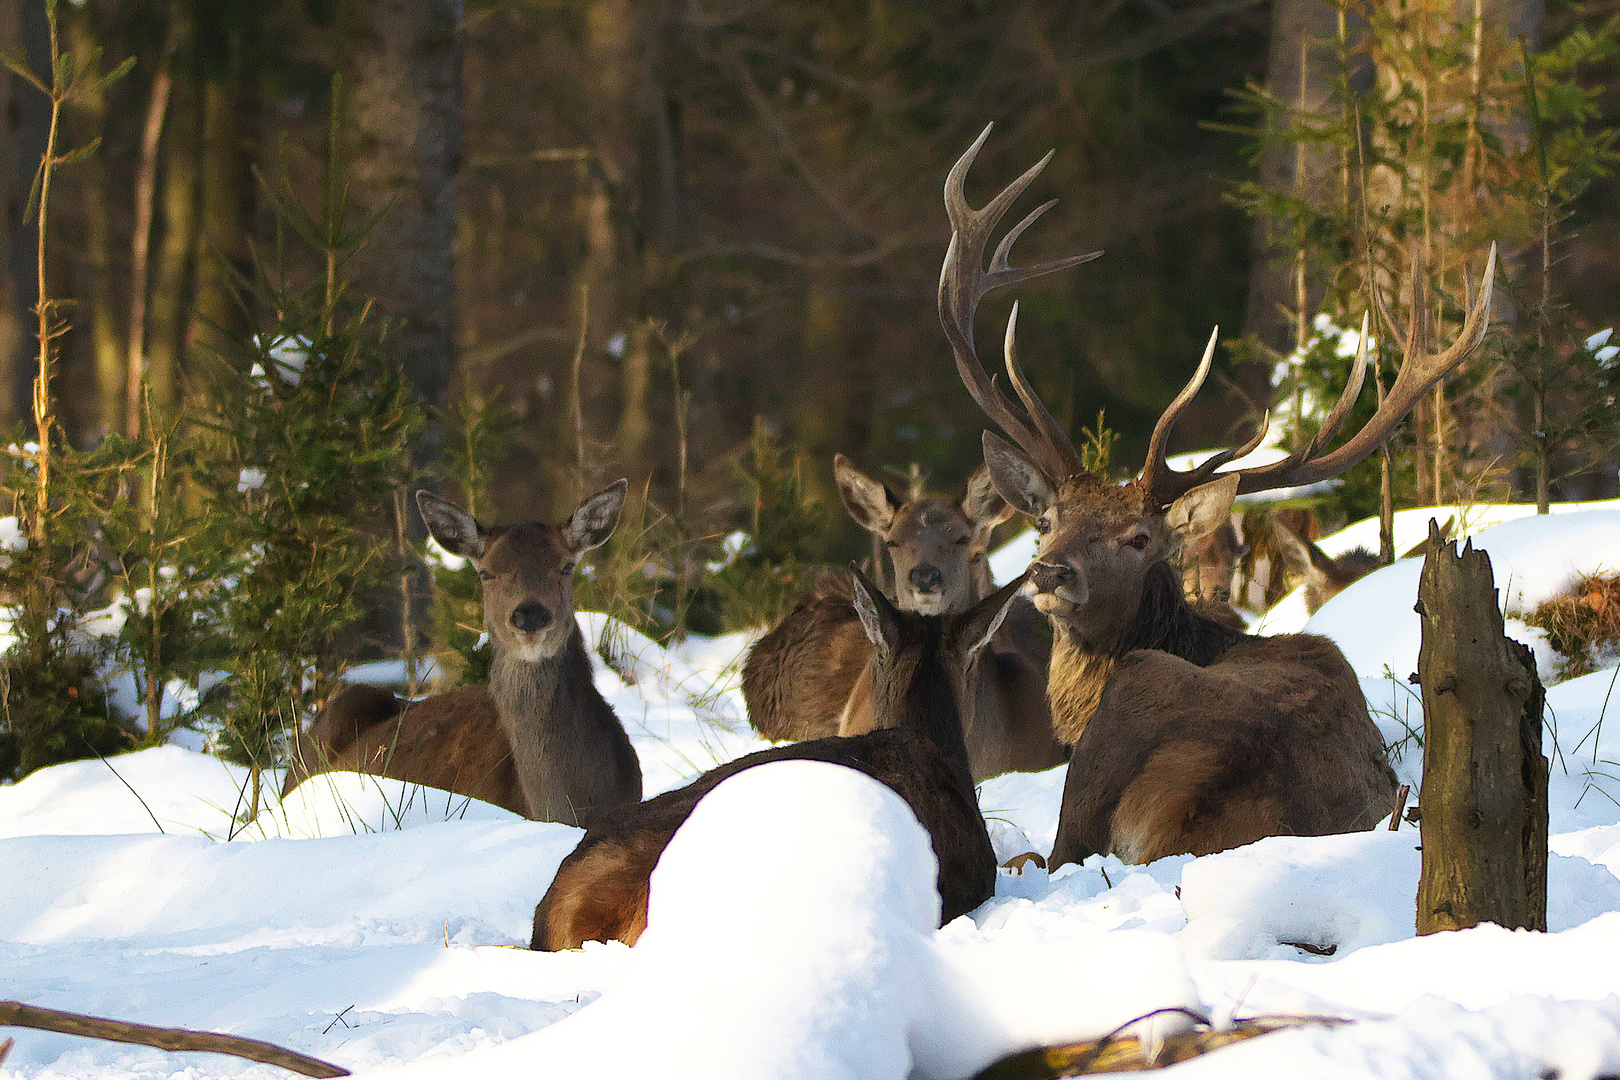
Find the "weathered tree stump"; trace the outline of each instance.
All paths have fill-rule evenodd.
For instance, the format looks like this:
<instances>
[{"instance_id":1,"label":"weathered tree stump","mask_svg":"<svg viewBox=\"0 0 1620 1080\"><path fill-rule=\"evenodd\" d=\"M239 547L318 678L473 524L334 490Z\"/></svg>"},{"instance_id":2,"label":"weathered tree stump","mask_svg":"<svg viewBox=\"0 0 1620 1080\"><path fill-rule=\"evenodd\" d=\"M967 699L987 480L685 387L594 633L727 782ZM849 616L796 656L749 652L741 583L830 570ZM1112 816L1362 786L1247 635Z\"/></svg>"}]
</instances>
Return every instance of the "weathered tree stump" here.
<instances>
[{"instance_id":1,"label":"weathered tree stump","mask_svg":"<svg viewBox=\"0 0 1620 1080\"><path fill-rule=\"evenodd\" d=\"M1422 573L1416 610L1423 620L1419 672L1424 712L1424 762L1421 807L1422 867L1417 897L1416 929L1420 935L1492 922L1509 928L1546 929L1547 827L1547 762L1541 750L1544 695L1529 648L1506 638L1488 554L1441 541L1431 520L1431 540Z\"/></svg>"}]
</instances>

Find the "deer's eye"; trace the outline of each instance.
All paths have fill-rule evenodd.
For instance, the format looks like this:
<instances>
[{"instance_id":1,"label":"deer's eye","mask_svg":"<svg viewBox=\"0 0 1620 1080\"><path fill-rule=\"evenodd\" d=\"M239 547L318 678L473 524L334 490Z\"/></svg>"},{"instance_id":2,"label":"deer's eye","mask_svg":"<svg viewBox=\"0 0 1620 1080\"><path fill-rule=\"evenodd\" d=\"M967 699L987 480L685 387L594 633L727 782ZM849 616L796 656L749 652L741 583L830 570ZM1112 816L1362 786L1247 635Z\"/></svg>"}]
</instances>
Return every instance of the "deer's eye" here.
<instances>
[{"instance_id":1,"label":"deer's eye","mask_svg":"<svg viewBox=\"0 0 1620 1080\"><path fill-rule=\"evenodd\" d=\"M494 574L487 570L481 568L477 570L478 577L482 581L487 582L493 580Z\"/></svg>"},{"instance_id":2,"label":"deer's eye","mask_svg":"<svg viewBox=\"0 0 1620 1080\"><path fill-rule=\"evenodd\" d=\"M1039 517L1034 520L1033 526L1036 532L1043 535L1049 532L1051 528L1051 524L1045 517Z\"/></svg>"},{"instance_id":3,"label":"deer's eye","mask_svg":"<svg viewBox=\"0 0 1620 1080\"><path fill-rule=\"evenodd\" d=\"M901 545L896 541L888 540L890 541L885 541L885 547L888 549L898 549Z\"/></svg>"},{"instance_id":4,"label":"deer's eye","mask_svg":"<svg viewBox=\"0 0 1620 1080\"><path fill-rule=\"evenodd\" d=\"M1149 536L1145 533L1138 533L1125 543L1138 551L1144 550L1148 544L1149 540Z\"/></svg>"},{"instance_id":5,"label":"deer's eye","mask_svg":"<svg viewBox=\"0 0 1620 1080\"><path fill-rule=\"evenodd\" d=\"M953 541L953 544L957 546L964 546L968 544L971 538L965 536Z\"/></svg>"},{"instance_id":6,"label":"deer's eye","mask_svg":"<svg viewBox=\"0 0 1620 1080\"><path fill-rule=\"evenodd\" d=\"M562 564L559 570L560 574L564 576L569 576L573 574L576 568L576 562L570 561Z\"/></svg>"}]
</instances>

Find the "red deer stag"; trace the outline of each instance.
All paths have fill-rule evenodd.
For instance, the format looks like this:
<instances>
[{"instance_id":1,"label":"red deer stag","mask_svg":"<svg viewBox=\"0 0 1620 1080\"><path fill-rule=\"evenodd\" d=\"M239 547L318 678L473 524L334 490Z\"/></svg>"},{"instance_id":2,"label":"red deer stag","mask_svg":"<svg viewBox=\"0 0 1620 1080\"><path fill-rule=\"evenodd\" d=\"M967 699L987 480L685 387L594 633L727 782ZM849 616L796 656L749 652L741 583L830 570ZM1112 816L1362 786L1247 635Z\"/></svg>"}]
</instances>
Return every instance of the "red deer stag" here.
<instances>
[{"instance_id":1,"label":"red deer stag","mask_svg":"<svg viewBox=\"0 0 1620 1080\"><path fill-rule=\"evenodd\" d=\"M1059 735L1074 744L1052 859L1053 866L1105 851L1137 863L1179 853L1205 854L1276 834L1314 835L1368 828L1393 807L1395 780L1351 667L1330 640L1306 634L1255 639L1192 611L1166 559L1178 542L1195 540L1227 519L1235 495L1335 477L1370 454L1427 390L1479 343L1487 323L1495 251L1457 342L1440 354L1420 353L1421 324L1413 327L1399 374L1371 421L1340 447L1322 450L1337 434L1361 387L1366 355L1358 356L1348 386L1317 434L1279 463L1217 475L1217 470L1258 446L1264 433L1183 473L1168 468L1164 458L1172 426L1208 374L1216 338L1212 335L1194 377L1158 419L1140 477L1117 487L1085 470L1073 444L1029 386L1013 352L1016 304L1005 335L1006 373L1024 408L1006 399L979 361L973 341L973 313L985 293L1083 262L1089 255L1021 267L1008 265L1009 247L1051 203L1038 207L1002 239L985 269L985 243L1012 203L1040 173L1050 154L976 212L964 199L963 178L989 132L988 127L948 174L944 198L954 234L942 268L938 306L960 376L978 404L1018 445L987 431L983 447L997 488L1012 505L1032 518L1041 537L1030 580L1037 606L1052 620L1055 638L1048 690ZM1426 307L1414 296L1414 321Z\"/></svg>"},{"instance_id":2,"label":"red deer stag","mask_svg":"<svg viewBox=\"0 0 1620 1080\"><path fill-rule=\"evenodd\" d=\"M751 724L768 738L797 740L873 730L869 661L872 648L857 616L847 574L826 573L793 611L751 650L742 674ZM853 518L885 543L894 570L899 608L926 614L960 614L993 591L986 557L991 531L1013 513L993 488L984 465L974 471L960 500L917 496L904 500L885 485L861 473L843 454L835 455L835 476L842 501ZM1043 643L1024 626L1018 633L1002 630L1005 648L996 650L980 681L977 719L966 735L975 780L1007 771L1049 769L1063 762L1067 750L1054 738L1045 696ZM1015 600L1009 620L1036 617L1025 600Z\"/></svg>"},{"instance_id":3,"label":"red deer stag","mask_svg":"<svg viewBox=\"0 0 1620 1080\"><path fill-rule=\"evenodd\" d=\"M339 693L298 740L282 794L313 773L344 769L392 777L483 799L537 820L588 826L608 810L641 800L640 764L620 722L594 685L590 661L574 615L573 574L581 555L607 541L618 520L628 484L624 479L584 500L565 524L554 526L534 521L486 529L465 510L424 490L417 493L417 505L434 538L448 551L471 561L482 583L484 623L494 652L489 686L466 686L413 703L378 688L355 684Z\"/></svg>"},{"instance_id":4,"label":"red deer stag","mask_svg":"<svg viewBox=\"0 0 1620 1080\"><path fill-rule=\"evenodd\" d=\"M930 836L939 863L938 880L944 922L971 910L994 895L995 860L969 775L963 725L971 720L974 701L965 690L982 650L994 634L1024 579L1001 588L960 615L928 616L898 611L864 575L854 570L853 597L860 621L873 646L873 711L891 726L856 737L829 737L756 752L712 770L685 787L615 811L590 830L564 862L536 910L531 947L540 951L573 948L588 940L620 940L632 945L645 927L649 877L665 847L700 799L723 780L753 766L781 760L819 760L844 765L878 779L905 799Z\"/></svg>"}]
</instances>

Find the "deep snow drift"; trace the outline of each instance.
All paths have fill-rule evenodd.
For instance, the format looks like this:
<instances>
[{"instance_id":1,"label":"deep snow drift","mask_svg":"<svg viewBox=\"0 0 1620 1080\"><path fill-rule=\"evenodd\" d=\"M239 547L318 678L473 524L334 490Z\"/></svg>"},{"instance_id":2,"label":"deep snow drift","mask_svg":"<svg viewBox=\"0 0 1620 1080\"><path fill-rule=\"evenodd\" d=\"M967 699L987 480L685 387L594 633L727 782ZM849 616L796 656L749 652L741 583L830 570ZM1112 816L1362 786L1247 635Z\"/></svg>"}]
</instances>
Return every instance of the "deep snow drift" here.
<instances>
[{"instance_id":1,"label":"deep snow drift","mask_svg":"<svg viewBox=\"0 0 1620 1080\"><path fill-rule=\"evenodd\" d=\"M1480 929L1415 940L1412 930L1419 834L1409 826L1341 837L1270 839L1240 850L1132 868L1104 857L1056 872L1002 872L996 898L970 916L934 931L931 855L917 825L887 789L833 766L789 762L739 775L702 803L655 874L651 926L640 948L598 944L572 954L536 954L508 947L527 940L531 910L580 831L528 821L465 799L356 776L319 777L246 828L232 824L247 784L242 770L177 747L47 769L0 793L0 997L136 1021L226 1031L281 1043L369 1075L446 1076L964 1077L1011 1049L1102 1033L1155 1009L1179 1005L1215 1019L1277 1013L1334 1014L1358 1023L1269 1035L1176 1068L1196 1076L1591 1077L1620 1069L1620 773L1614 723L1603 723L1620 668L1550 688L1547 752L1553 759L1549 934ZM588 637L608 636L615 663L596 676L634 738L652 794L759 745L742 721L734 667L746 640L690 641L670 652L597 616L584 616ZM1405 776L1421 769L1412 694L1382 671L1405 673L1414 568L1397 564L1341 595L1311 621L1353 655ZM1510 605L1522 605L1620 557L1620 514L1609 507L1478 531ZM280 1070L215 1055L187 1055L16 1030L17 1046L0 1077L286 1076ZM1063 780L1061 771L994 778L980 792L1000 855L1050 847Z\"/></svg>"}]
</instances>

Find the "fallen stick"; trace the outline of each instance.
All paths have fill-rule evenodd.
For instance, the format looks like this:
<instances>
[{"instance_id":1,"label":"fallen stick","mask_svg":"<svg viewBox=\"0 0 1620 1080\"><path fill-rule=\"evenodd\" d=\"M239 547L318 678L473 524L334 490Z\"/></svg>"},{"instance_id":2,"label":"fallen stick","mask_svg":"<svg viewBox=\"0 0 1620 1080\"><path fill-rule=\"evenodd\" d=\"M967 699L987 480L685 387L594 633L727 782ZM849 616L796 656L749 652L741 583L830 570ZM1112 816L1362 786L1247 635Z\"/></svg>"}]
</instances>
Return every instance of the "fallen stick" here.
<instances>
[{"instance_id":1,"label":"fallen stick","mask_svg":"<svg viewBox=\"0 0 1620 1080\"><path fill-rule=\"evenodd\" d=\"M1132 1021L1111 1034L1095 1040L1035 1048L1006 1057L980 1072L973 1080L1049 1080L1102 1073L1156 1070L1206 1054L1228 1045L1288 1028L1315 1025L1331 1026L1347 1022L1342 1019L1324 1016L1302 1017L1278 1017L1244 1019L1221 1031L1204 1026L1168 1035L1154 1053L1136 1037L1119 1034L1126 1028L1140 1021Z\"/></svg>"},{"instance_id":2,"label":"fallen stick","mask_svg":"<svg viewBox=\"0 0 1620 1080\"><path fill-rule=\"evenodd\" d=\"M349 1076L349 1070L263 1041L224 1034L138 1024L28 1005L14 1001L0 1001L0 1026L14 1026L148 1046L168 1051L190 1051L222 1053L280 1067L309 1077L330 1078Z\"/></svg>"}]
</instances>

